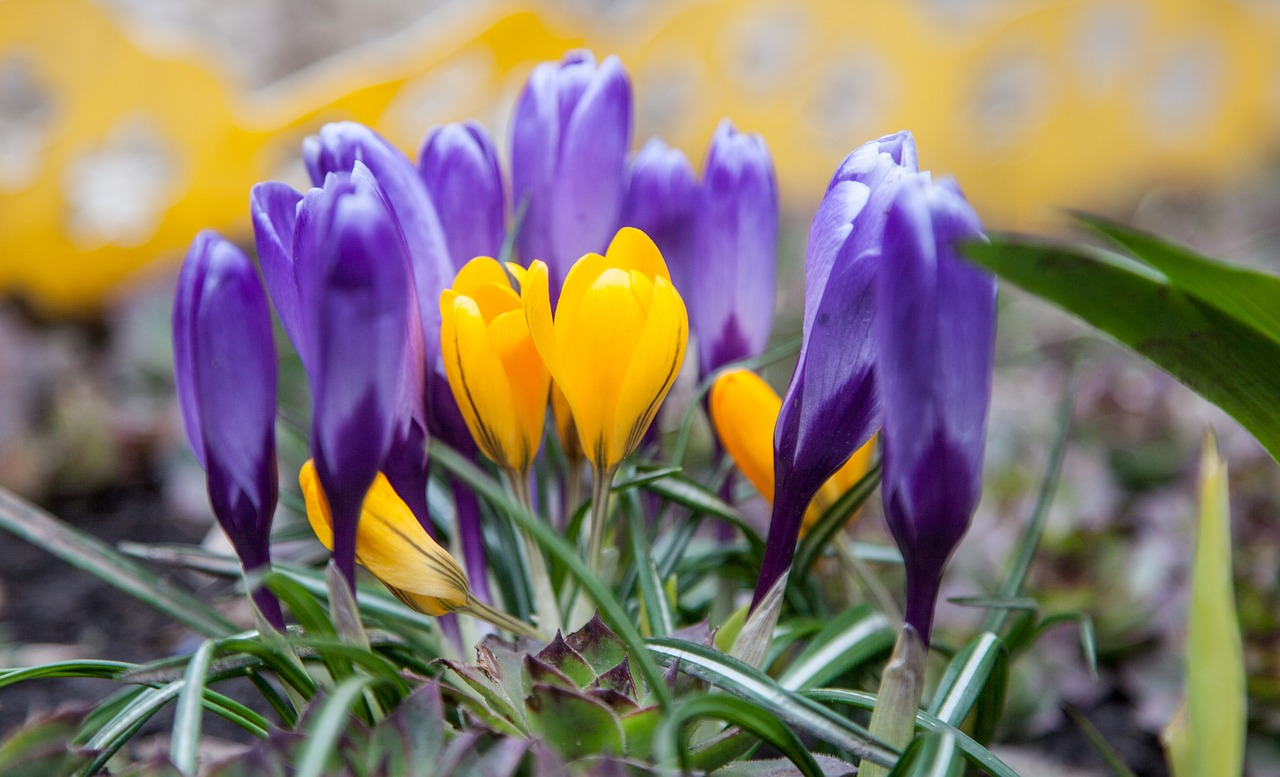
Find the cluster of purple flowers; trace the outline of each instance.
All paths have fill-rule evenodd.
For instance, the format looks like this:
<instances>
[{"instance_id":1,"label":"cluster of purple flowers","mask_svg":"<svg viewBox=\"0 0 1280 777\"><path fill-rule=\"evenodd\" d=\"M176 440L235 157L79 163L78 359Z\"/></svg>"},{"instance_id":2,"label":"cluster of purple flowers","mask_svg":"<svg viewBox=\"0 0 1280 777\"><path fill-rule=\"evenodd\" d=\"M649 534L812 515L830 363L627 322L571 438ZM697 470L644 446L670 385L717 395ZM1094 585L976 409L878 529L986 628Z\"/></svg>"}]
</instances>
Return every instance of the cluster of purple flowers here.
<instances>
[{"instance_id":1,"label":"cluster of purple flowers","mask_svg":"<svg viewBox=\"0 0 1280 777\"><path fill-rule=\"evenodd\" d=\"M307 372L313 399L311 450L333 521L335 566L353 581L356 527L365 493L380 470L428 530L426 439L433 434L466 453L476 451L449 390L440 356L440 294L472 256L498 256L513 225L520 263L541 259L550 267L553 301L570 266L586 252L602 252L620 226L636 226L651 236L666 258L674 283L689 304L701 375L764 351L773 321L779 205L773 163L763 140L723 122L712 139L700 181L686 156L654 139L632 156L632 99L629 79L619 60L575 52L535 68L516 105L511 144L511 188L508 194L493 141L474 121L437 128L426 136L416 164L367 127L349 123L328 124L302 148L313 188L304 194L276 181L254 186L251 203L257 250L270 299ZM884 499L890 524L908 562L909 621L927 636L941 567L964 531L978 498L994 324L994 280L960 260L954 244L981 235L981 225L955 186L917 172L914 141L902 132L859 147L838 169L812 225L807 256L803 347L775 432L776 499L757 599L787 573L805 507L822 483L883 424ZM178 392L193 448L207 470L211 503L248 571L268 564L267 536L276 500L274 437L276 366L267 300L250 260L221 237L206 231L195 240L184 266L173 315ZM483 553L477 518L463 519L465 494L456 489L466 566L483 586ZM279 608L269 601L263 611L279 624Z\"/></svg>"}]
</instances>

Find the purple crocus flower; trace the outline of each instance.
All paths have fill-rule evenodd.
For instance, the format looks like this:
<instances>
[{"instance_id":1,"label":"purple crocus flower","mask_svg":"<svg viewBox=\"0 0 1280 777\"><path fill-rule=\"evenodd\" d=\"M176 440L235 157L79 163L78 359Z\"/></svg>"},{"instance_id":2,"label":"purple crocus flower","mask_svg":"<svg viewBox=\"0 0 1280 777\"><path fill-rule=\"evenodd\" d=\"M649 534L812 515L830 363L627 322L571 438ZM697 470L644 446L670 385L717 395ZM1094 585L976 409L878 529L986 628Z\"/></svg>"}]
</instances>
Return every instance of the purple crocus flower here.
<instances>
[{"instance_id":1,"label":"purple crocus flower","mask_svg":"<svg viewBox=\"0 0 1280 777\"><path fill-rule=\"evenodd\" d=\"M621 226L632 226L645 232L655 243L664 257L674 285L681 294L689 294L693 258L694 212L698 186L692 165L681 150L669 147L659 139L651 138L631 159L627 195L624 203Z\"/></svg>"},{"instance_id":2,"label":"purple crocus flower","mask_svg":"<svg viewBox=\"0 0 1280 777\"><path fill-rule=\"evenodd\" d=\"M753 601L753 608L789 570L805 510L820 487L860 447L869 440L879 423L880 411L875 379L874 281L881 258L885 216L899 186L917 174L916 148L911 133L902 132L867 143L850 154L836 171L811 225L806 255L806 291L801 352L775 428L775 498L764 558Z\"/></svg>"},{"instance_id":3,"label":"purple crocus flower","mask_svg":"<svg viewBox=\"0 0 1280 777\"><path fill-rule=\"evenodd\" d=\"M405 344L415 330L409 293L411 283L405 239L389 206L366 172L357 167L355 176L329 175L323 188L310 190L298 209L294 249L300 311L313 403L311 446L317 473L330 507L333 524L334 563L353 586L356 528L365 495L391 450L405 396Z\"/></svg>"},{"instance_id":4,"label":"purple crocus flower","mask_svg":"<svg viewBox=\"0 0 1280 777\"><path fill-rule=\"evenodd\" d=\"M632 137L632 96L629 78L619 60L612 55L598 65L590 51L567 52L561 61L538 64L518 99L513 119L512 149L513 207L524 212L516 241L523 264L542 259L549 267L553 305L570 266L589 251L603 254L618 228L626 187L626 160Z\"/></svg>"},{"instance_id":5,"label":"purple crocus flower","mask_svg":"<svg viewBox=\"0 0 1280 777\"><path fill-rule=\"evenodd\" d=\"M229 538L246 572L270 566L269 534L278 496L275 434L277 365L267 298L251 261L237 248L210 229L200 233L193 242L180 273L173 312L173 336L176 386L188 438L198 461L206 471L209 498L213 512ZM274 627L285 628L279 602L263 588L252 594L259 609Z\"/></svg>"},{"instance_id":6,"label":"purple crocus flower","mask_svg":"<svg viewBox=\"0 0 1280 777\"><path fill-rule=\"evenodd\" d=\"M427 137L420 150L418 164L421 175L437 209L453 267L458 270L469 260L478 256L499 257L506 233L506 199L504 183L493 142L487 130L477 122L469 120L436 128Z\"/></svg>"},{"instance_id":7,"label":"purple crocus flower","mask_svg":"<svg viewBox=\"0 0 1280 777\"><path fill-rule=\"evenodd\" d=\"M762 137L741 133L726 119L720 123L711 142L696 203L696 231L693 267L687 294L691 302L692 328L698 339L700 370L704 376L727 363L759 354L765 349L771 330L775 296L779 205L773 162Z\"/></svg>"},{"instance_id":8,"label":"purple crocus flower","mask_svg":"<svg viewBox=\"0 0 1280 777\"><path fill-rule=\"evenodd\" d=\"M884 416L882 494L887 522L903 554L907 576L906 621L928 642L940 580L945 563L964 534L980 497L986 421L991 392L996 290L996 278L959 258L956 243L982 237L981 222L951 179L931 184L918 178L902 186L889 211L885 230L884 261L877 282L876 334L879 350L877 373Z\"/></svg>"}]
</instances>

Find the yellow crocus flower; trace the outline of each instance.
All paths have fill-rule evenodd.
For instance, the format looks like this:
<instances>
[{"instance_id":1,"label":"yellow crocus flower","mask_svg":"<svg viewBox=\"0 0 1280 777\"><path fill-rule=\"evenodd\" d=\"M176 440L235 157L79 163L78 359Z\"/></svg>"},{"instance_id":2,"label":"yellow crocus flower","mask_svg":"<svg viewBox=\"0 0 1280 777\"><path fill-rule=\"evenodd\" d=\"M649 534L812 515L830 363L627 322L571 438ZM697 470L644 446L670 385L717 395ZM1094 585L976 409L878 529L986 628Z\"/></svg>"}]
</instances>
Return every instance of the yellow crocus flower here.
<instances>
[{"instance_id":1,"label":"yellow crocus flower","mask_svg":"<svg viewBox=\"0 0 1280 777\"><path fill-rule=\"evenodd\" d=\"M586 254L569 270L553 317L550 303L548 267L541 260L531 263L523 283L522 298L532 339L572 412L583 449L598 473L609 473L638 444L675 379L684 358L688 335L688 319L684 302L672 284L666 264L654 243L640 230L625 227L616 234L605 255Z\"/></svg>"},{"instance_id":2,"label":"yellow crocus flower","mask_svg":"<svg viewBox=\"0 0 1280 777\"><path fill-rule=\"evenodd\" d=\"M492 258L478 257L467 263L459 272L451 289L443 291L440 300L442 318L441 349L450 388L471 434L482 451L500 467L517 476L527 473L540 446L551 379L531 336L521 301L502 266ZM525 271L514 264L511 268L518 281Z\"/></svg>"},{"instance_id":3,"label":"yellow crocus flower","mask_svg":"<svg viewBox=\"0 0 1280 777\"><path fill-rule=\"evenodd\" d=\"M427 615L438 616L453 612L467 613L516 634L540 636L531 626L489 606L471 595L465 574L457 561L429 535L383 474L379 472L365 497L357 530L356 561L367 569L405 604ZM328 504L312 460L308 460L301 469L299 478L308 520L317 537L326 548L332 549L331 517Z\"/></svg>"},{"instance_id":4,"label":"yellow crocus flower","mask_svg":"<svg viewBox=\"0 0 1280 777\"><path fill-rule=\"evenodd\" d=\"M712 386L709 402L711 418L718 437L733 459L739 470L765 499L772 502L774 494L774 429L781 406L781 399L768 383L752 372L745 370L732 370L721 375ZM875 443L874 438L855 453L822 487L809 506L803 520L802 533L808 530L838 498L862 478L871 466Z\"/></svg>"}]
</instances>

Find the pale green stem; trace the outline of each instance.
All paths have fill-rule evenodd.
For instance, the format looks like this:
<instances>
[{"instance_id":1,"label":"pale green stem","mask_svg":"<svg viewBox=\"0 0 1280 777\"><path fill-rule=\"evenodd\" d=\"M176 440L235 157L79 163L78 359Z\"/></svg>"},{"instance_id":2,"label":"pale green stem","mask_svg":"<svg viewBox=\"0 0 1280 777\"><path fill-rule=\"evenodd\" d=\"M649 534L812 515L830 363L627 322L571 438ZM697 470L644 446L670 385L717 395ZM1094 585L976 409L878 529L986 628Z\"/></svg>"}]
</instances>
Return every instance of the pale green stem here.
<instances>
[{"instance_id":1,"label":"pale green stem","mask_svg":"<svg viewBox=\"0 0 1280 777\"><path fill-rule=\"evenodd\" d=\"M561 531L570 524L582 500L583 474L583 460L576 457L570 457L566 463L565 478L565 503L562 507L563 519L561 526Z\"/></svg>"},{"instance_id":2,"label":"pale green stem","mask_svg":"<svg viewBox=\"0 0 1280 777\"><path fill-rule=\"evenodd\" d=\"M605 470L594 469L593 496L590 518L588 549L588 567L604 583L609 583L604 578L603 560L604 540L608 515L608 504L613 480L616 467Z\"/></svg>"},{"instance_id":3,"label":"pale green stem","mask_svg":"<svg viewBox=\"0 0 1280 777\"><path fill-rule=\"evenodd\" d=\"M541 548L528 533L522 530L519 534L527 562L527 567L537 615L536 620L541 630L547 632L557 629L562 629L564 625ZM516 502L532 515L536 515L532 502L527 473L506 472L506 480Z\"/></svg>"},{"instance_id":4,"label":"pale green stem","mask_svg":"<svg viewBox=\"0 0 1280 777\"><path fill-rule=\"evenodd\" d=\"M533 626L487 604L469 595L466 604L459 608L456 612L465 613L509 632L517 636L525 636L544 641L550 638L547 634Z\"/></svg>"},{"instance_id":5,"label":"pale green stem","mask_svg":"<svg viewBox=\"0 0 1280 777\"><path fill-rule=\"evenodd\" d=\"M900 632L891 658L883 674L869 730L874 737L898 750L904 749L913 738L916 718L922 694L927 652L927 647L914 627L908 624ZM886 777L889 769L865 760L859 770L860 777Z\"/></svg>"}]
</instances>

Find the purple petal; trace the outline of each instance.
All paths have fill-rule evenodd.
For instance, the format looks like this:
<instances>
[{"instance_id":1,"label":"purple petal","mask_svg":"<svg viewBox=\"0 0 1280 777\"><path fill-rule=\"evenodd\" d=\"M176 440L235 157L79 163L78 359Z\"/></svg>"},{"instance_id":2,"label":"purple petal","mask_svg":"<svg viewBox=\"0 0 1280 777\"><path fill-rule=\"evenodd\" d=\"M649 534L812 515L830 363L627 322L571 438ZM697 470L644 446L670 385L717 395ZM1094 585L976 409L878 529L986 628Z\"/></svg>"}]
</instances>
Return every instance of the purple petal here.
<instances>
[{"instance_id":1,"label":"purple petal","mask_svg":"<svg viewBox=\"0 0 1280 777\"><path fill-rule=\"evenodd\" d=\"M551 254L550 230L551 190L557 163L560 129L557 89L557 64L548 62L536 66L518 100L512 120L512 206L518 220L517 245L520 261L526 265L535 260L547 261Z\"/></svg>"},{"instance_id":2,"label":"purple petal","mask_svg":"<svg viewBox=\"0 0 1280 777\"><path fill-rule=\"evenodd\" d=\"M422 147L419 157L419 170L437 209L450 254L456 270L476 256L499 257L504 239L506 227L506 206L504 185L493 141L482 125L473 121L443 126L431 133Z\"/></svg>"},{"instance_id":3,"label":"purple petal","mask_svg":"<svg viewBox=\"0 0 1280 777\"><path fill-rule=\"evenodd\" d=\"M779 208L773 162L761 136L739 133L727 119L720 124L711 143L696 206L695 260L688 292L694 332L698 335L701 371L705 375L726 363L762 353L767 344L772 324L775 294Z\"/></svg>"},{"instance_id":4,"label":"purple petal","mask_svg":"<svg viewBox=\"0 0 1280 777\"><path fill-rule=\"evenodd\" d=\"M631 159L627 195L624 201L621 225L635 227L645 232L655 243L663 255L675 286L682 295L687 295L692 273L695 199L698 187L692 166L681 150L667 147L660 139L652 138Z\"/></svg>"},{"instance_id":5,"label":"purple petal","mask_svg":"<svg viewBox=\"0 0 1280 777\"><path fill-rule=\"evenodd\" d=\"M203 285L209 262L208 254L217 249L224 242L214 230L206 230L197 235L183 263L178 279L172 317L172 327L176 390L187 436L194 454L202 468L206 467L205 442L196 394L194 330L194 321L198 308L198 294Z\"/></svg>"},{"instance_id":6,"label":"purple petal","mask_svg":"<svg viewBox=\"0 0 1280 777\"><path fill-rule=\"evenodd\" d=\"M369 128L352 122L327 124L314 136L304 141L304 156L313 181L318 186L329 173L351 173L360 162L368 168L390 207L406 242L419 302L419 309L426 353L438 359L440 322L438 299L441 292L451 285L455 272L436 209L417 169L405 155Z\"/></svg>"},{"instance_id":7,"label":"purple petal","mask_svg":"<svg viewBox=\"0 0 1280 777\"><path fill-rule=\"evenodd\" d=\"M632 102L630 81L619 60L611 56L603 62L583 91L567 123L562 125L558 162L552 186L551 232L554 250L549 263L553 287L558 289L572 264L588 252L603 253L618 229L626 183L626 161L631 142ZM577 87L577 80L568 79L568 91ZM565 90L562 86L562 117ZM572 74L579 68L568 68Z\"/></svg>"},{"instance_id":8,"label":"purple petal","mask_svg":"<svg viewBox=\"0 0 1280 777\"><path fill-rule=\"evenodd\" d=\"M402 390L405 336L410 322L406 291L409 285L404 238L380 193L361 180L330 179L323 190L309 194L300 217L300 248L314 255L297 257L306 269L299 277L306 327L314 336L312 444L318 474L333 513L335 561L342 572L353 580L355 526L363 499L391 444ZM301 240L303 224L310 230L306 241Z\"/></svg>"},{"instance_id":9,"label":"purple petal","mask_svg":"<svg viewBox=\"0 0 1280 777\"><path fill-rule=\"evenodd\" d=\"M277 182L263 182L255 185L251 191L251 210L256 246L264 279L280 320L296 351L301 355L305 349L300 318L297 281L294 271L294 233L298 207L303 195L285 184Z\"/></svg>"},{"instance_id":10,"label":"purple petal","mask_svg":"<svg viewBox=\"0 0 1280 777\"><path fill-rule=\"evenodd\" d=\"M954 250L957 241L981 237L981 224L952 182L932 184L919 179L901 188L887 218L884 262L877 285L877 333L881 346L877 367L884 407L883 490L887 521L904 554L908 575L908 619L927 639L942 569L966 530L979 499L986 418L990 397L995 318L995 278L967 264Z\"/></svg>"}]
</instances>

